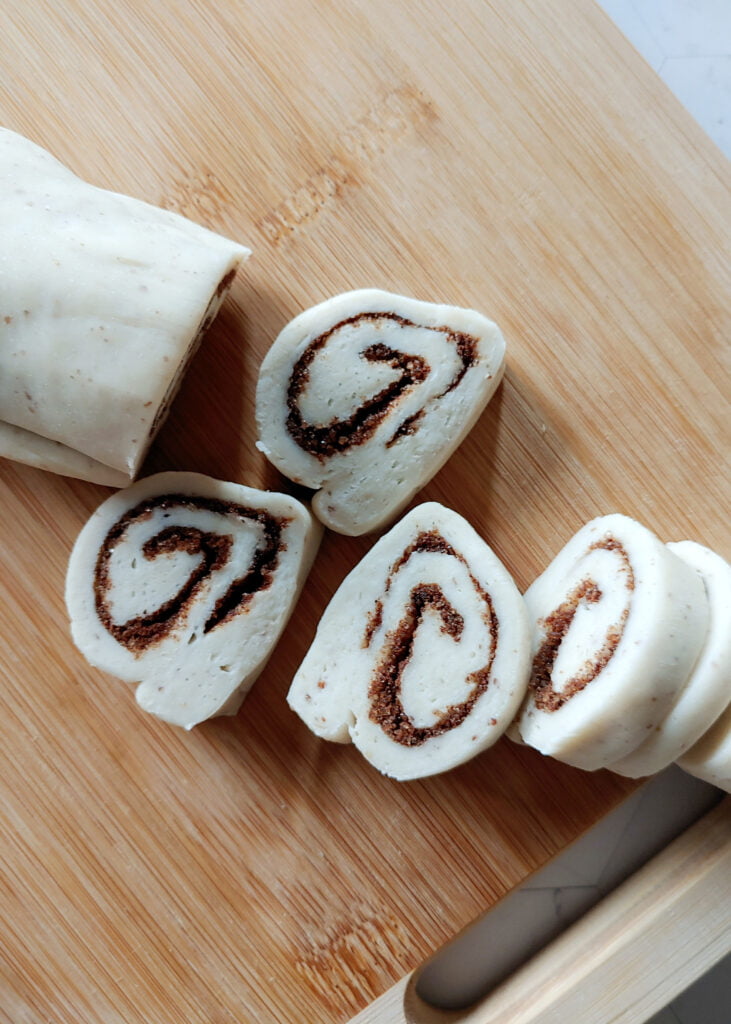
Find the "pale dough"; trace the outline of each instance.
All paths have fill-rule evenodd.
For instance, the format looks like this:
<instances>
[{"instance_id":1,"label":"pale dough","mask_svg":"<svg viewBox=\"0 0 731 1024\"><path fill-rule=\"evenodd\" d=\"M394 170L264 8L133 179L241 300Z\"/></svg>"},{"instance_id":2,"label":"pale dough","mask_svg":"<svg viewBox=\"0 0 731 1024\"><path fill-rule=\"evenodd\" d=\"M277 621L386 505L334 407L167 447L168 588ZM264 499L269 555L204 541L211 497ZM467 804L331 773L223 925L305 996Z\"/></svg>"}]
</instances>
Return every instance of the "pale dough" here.
<instances>
[{"instance_id":1,"label":"pale dough","mask_svg":"<svg viewBox=\"0 0 731 1024\"><path fill-rule=\"evenodd\" d=\"M533 667L527 700L517 723L523 740L543 753L588 771L609 766L636 749L664 718L690 674L706 636L710 612L704 586L697 572L669 550L650 530L626 516L615 514L597 518L580 529L526 592L525 598L533 623Z\"/></svg>"},{"instance_id":2,"label":"pale dough","mask_svg":"<svg viewBox=\"0 0 731 1024\"><path fill-rule=\"evenodd\" d=\"M282 330L262 362L255 399L260 449L279 470L295 482L317 490L312 509L325 525L342 534L359 535L379 528L397 516L416 492L437 472L470 431L499 384L504 370L505 342L496 324L473 310L424 302L372 288L338 295L300 314Z\"/></svg>"},{"instance_id":3,"label":"pale dough","mask_svg":"<svg viewBox=\"0 0 731 1024\"><path fill-rule=\"evenodd\" d=\"M530 664L528 619L524 603L509 573L489 547L461 516L435 502L417 506L380 539L342 583L321 619L313 644L294 678L288 696L289 704L315 734L330 741L352 742L379 771L400 780L430 776L461 764L496 742L511 721L525 692Z\"/></svg>"},{"instance_id":4,"label":"pale dough","mask_svg":"<svg viewBox=\"0 0 731 1024\"><path fill-rule=\"evenodd\" d=\"M173 213L85 183L41 147L12 131L0 130L0 455L55 472L122 487L134 478L154 436L163 421L189 359L224 298L240 262L249 255L249 250Z\"/></svg>"},{"instance_id":5,"label":"pale dough","mask_svg":"<svg viewBox=\"0 0 731 1024\"><path fill-rule=\"evenodd\" d=\"M301 503L286 495L261 491L192 473L167 472L143 479L105 500L84 526L71 553L66 582L66 599L74 642L92 665L128 681L141 682L135 694L142 709L185 729L216 715L234 714L270 655L290 615L319 543L322 529Z\"/></svg>"},{"instance_id":6,"label":"pale dough","mask_svg":"<svg viewBox=\"0 0 731 1024\"><path fill-rule=\"evenodd\" d=\"M696 662L685 685L669 712L638 748L620 762L611 766L613 771L632 777L640 777L656 773L678 759L704 735L731 701L731 566L720 556L692 540L668 544L668 548L697 572L704 583L709 603L709 627Z\"/></svg>"}]
</instances>

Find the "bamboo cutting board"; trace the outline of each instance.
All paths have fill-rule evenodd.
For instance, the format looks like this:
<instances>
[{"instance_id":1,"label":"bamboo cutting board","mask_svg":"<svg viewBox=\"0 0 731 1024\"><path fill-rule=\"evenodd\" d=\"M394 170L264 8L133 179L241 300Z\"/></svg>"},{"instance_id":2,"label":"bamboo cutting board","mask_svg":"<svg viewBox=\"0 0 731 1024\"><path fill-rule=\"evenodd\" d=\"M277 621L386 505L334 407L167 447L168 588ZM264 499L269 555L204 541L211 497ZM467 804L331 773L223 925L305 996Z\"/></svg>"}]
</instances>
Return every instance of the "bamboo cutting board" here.
<instances>
[{"instance_id":1,"label":"bamboo cutting board","mask_svg":"<svg viewBox=\"0 0 731 1024\"><path fill-rule=\"evenodd\" d=\"M0 89L0 121L43 145L88 180L174 209L253 247L253 255L192 366L146 468L192 469L257 486L288 487L254 449L253 394L259 361L283 324L303 307L343 290L367 285L478 308L499 322L510 346L506 380L468 440L419 497L444 501L469 518L525 587L585 519L614 510L634 515L665 539L694 538L728 555L728 506L729 166L590 0L367 2L131 0L111 6L83 0L5 1L0 17L4 73ZM78 529L108 491L6 463L0 467L3 715L0 719L0 1020L20 1024L96 1024L345 1021L609 810L634 784L604 772L590 776L504 741L462 769L420 783L397 784L379 776L352 750L316 741L285 706L285 692L328 598L373 540L327 536L296 612L274 656L237 717L183 733L141 715L130 688L89 669L70 643L62 595L66 561Z\"/></svg>"}]
</instances>

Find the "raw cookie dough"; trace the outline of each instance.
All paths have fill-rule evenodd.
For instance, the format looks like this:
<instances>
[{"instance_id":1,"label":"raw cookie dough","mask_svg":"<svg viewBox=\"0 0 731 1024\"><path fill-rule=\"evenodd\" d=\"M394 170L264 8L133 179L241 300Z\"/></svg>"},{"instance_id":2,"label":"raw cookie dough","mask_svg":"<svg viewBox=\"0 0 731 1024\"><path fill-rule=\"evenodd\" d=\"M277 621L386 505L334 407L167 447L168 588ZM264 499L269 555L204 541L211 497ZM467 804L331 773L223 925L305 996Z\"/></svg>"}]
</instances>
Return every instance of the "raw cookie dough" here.
<instances>
[{"instance_id":1,"label":"raw cookie dough","mask_svg":"<svg viewBox=\"0 0 731 1024\"><path fill-rule=\"evenodd\" d=\"M694 565L704 578L710 598L711 622L708 637L691 681L707 688L710 715L722 703L724 708L707 730L677 761L684 770L731 793L731 566L717 554L702 546L689 541L669 545L678 555Z\"/></svg>"},{"instance_id":2,"label":"raw cookie dough","mask_svg":"<svg viewBox=\"0 0 731 1024\"><path fill-rule=\"evenodd\" d=\"M180 216L129 197L106 191L82 181L44 149L10 130L0 130L0 455L48 470L114 486L124 486L134 478L173 398L185 368L202 335L215 316L240 263L250 251Z\"/></svg>"},{"instance_id":3,"label":"raw cookie dough","mask_svg":"<svg viewBox=\"0 0 731 1024\"><path fill-rule=\"evenodd\" d=\"M731 794L731 705L729 705L705 735L684 755L678 761L679 766L689 773Z\"/></svg>"},{"instance_id":4,"label":"raw cookie dough","mask_svg":"<svg viewBox=\"0 0 731 1024\"><path fill-rule=\"evenodd\" d=\"M292 708L318 737L339 742L352 742L379 771L400 780L429 776L458 766L494 743L511 721L525 693L530 665L529 625L525 605L509 573L487 545L461 516L435 502L417 506L376 543L340 586L321 619L313 644L294 678L287 699Z\"/></svg>"},{"instance_id":5,"label":"raw cookie dough","mask_svg":"<svg viewBox=\"0 0 731 1024\"><path fill-rule=\"evenodd\" d=\"M580 768L591 770L607 767L634 750L663 719L690 675L705 638L709 619L708 602L701 577L647 529L624 515L614 514L592 520L576 534L526 592L525 598L533 623L533 665L527 700L518 721L523 740L543 753Z\"/></svg>"},{"instance_id":6,"label":"raw cookie dough","mask_svg":"<svg viewBox=\"0 0 731 1024\"><path fill-rule=\"evenodd\" d=\"M141 681L135 695L140 707L168 722L188 729L212 716L235 713L271 653L291 613L319 543L322 530L303 505L289 496L261 491L196 474L170 472L148 477L113 495L99 507L81 531L70 557L66 585L66 599L74 642L92 665L128 681Z\"/></svg>"},{"instance_id":7,"label":"raw cookie dough","mask_svg":"<svg viewBox=\"0 0 731 1024\"><path fill-rule=\"evenodd\" d=\"M471 430L499 383L504 369L505 342L496 324L475 311L424 302L373 289L349 292L330 299L300 314L283 329L262 363L255 400L260 449L279 470L296 482L317 490L312 509L325 525L342 534L359 535L376 529L396 517L416 492L435 474Z\"/></svg>"},{"instance_id":8,"label":"raw cookie dough","mask_svg":"<svg viewBox=\"0 0 731 1024\"><path fill-rule=\"evenodd\" d=\"M636 750L610 768L617 773L632 777L646 776L662 770L678 758L706 733L731 701L731 566L716 553L692 540L667 544L672 552L697 571L704 583L709 603L709 630L689 678L668 714Z\"/></svg>"}]
</instances>

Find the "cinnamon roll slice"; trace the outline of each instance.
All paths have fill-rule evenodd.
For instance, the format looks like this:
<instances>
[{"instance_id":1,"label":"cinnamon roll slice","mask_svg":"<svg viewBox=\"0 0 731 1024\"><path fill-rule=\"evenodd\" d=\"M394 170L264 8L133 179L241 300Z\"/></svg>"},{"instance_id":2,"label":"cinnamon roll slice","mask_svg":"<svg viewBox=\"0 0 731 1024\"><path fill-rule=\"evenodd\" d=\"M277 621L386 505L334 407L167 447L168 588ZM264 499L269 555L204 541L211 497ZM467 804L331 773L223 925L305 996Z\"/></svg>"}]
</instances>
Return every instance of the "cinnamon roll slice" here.
<instances>
[{"instance_id":1,"label":"cinnamon roll slice","mask_svg":"<svg viewBox=\"0 0 731 1024\"><path fill-rule=\"evenodd\" d=\"M402 781L441 773L463 763L495 742L511 721L525 692L530 665L529 626L523 599L501 561L462 517L435 502L417 506L380 539L343 582L323 615L311 647L294 678L287 698L290 706L316 735L329 740L353 743L379 771Z\"/></svg>"},{"instance_id":2,"label":"cinnamon roll slice","mask_svg":"<svg viewBox=\"0 0 731 1024\"><path fill-rule=\"evenodd\" d=\"M678 759L702 737L731 702L731 566L716 553L693 541L684 541L666 545L674 554L696 571L704 584L709 604L709 627L699 654L688 679L667 715L635 751L610 767L617 773L632 777L646 776L659 771Z\"/></svg>"},{"instance_id":3,"label":"cinnamon roll slice","mask_svg":"<svg viewBox=\"0 0 731 1024\"><path fill-rule=\"evenodd\" d=\"M2 290L0 294L0 455L54 472L121 487L135 477L151 441L163 421L193 351L216 314L242 260L249 256L249 250L173 213L85 183L43 149L14 132L0 128L0 261L2 265Z\"/></svg>"},{"instance_id":4,"label":"cinnamon roll slice","mask_svg":"<svg viewBox=\"0 0 731 1024\"><path fill-rule=\"evenodd\" d=\"M83 528L71 553L66 582L66 599L74 642L92 665L126 680L140 682L136 694L140 707L168 722L188 729L210 717L235 713L266 662L289 617L314 556L322 531L301 503L285 495L265 492L191 473L168 472L146 478L105 500Z\"/></svg>"},{"instance_id":5,"label":"cinnamon roll slice","mask_svg":"<svg viewBox=\"0 0 731 1024\"><path fill-rule=\"evenodd\" d=\"M418 301L371 288L342 294L303 312L281 331L262 363L257 389L256 406L260 450L286 477L318 491L313 500L313 512L331 529L351 536L366 533L395 518L417 491L435 474L470 431L500 382L504 368L505 342L497 326L476 311Z\"/></svg>"},{"instance_id":6,"label":"cinnamon roll slice","mask_svg":"<svg viewBox=\"0 0 731 1024\"><path fill-rule=\"evenodd\" d=\"M575 535L524 595L533 623L533 661L528 695L518 723L523 740L543 753L580 768L591 770L611 766L639 746L665 717L694 666L708 629L708 601L700 575L643 526L625 516L614 514L592 520Z\"/></svg>"}]
</instances>

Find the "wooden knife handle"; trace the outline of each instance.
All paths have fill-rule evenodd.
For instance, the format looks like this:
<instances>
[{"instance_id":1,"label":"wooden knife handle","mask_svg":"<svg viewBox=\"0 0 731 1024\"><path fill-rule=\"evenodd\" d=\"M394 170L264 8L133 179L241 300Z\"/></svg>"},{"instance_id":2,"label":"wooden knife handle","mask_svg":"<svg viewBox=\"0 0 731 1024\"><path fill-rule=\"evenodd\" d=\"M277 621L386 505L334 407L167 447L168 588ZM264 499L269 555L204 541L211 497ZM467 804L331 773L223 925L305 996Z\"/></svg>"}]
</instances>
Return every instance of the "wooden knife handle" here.
<instances>
[{"instance_id":1,"label":"wooden knife handle","mask_svg":"<svg viewBox=\"0 0 731 1024\"><path fill-rule=\"evenodd\" d=\"M417 996L418 968L356 1016L349 1024L524 1024L560 1024L577 1019L584 1024L637 1024L650 1018L731 951L731 796L725 799L480 1002L466 1010L445 1012L428 1006Z\"/></svg>"}]
</instances>

